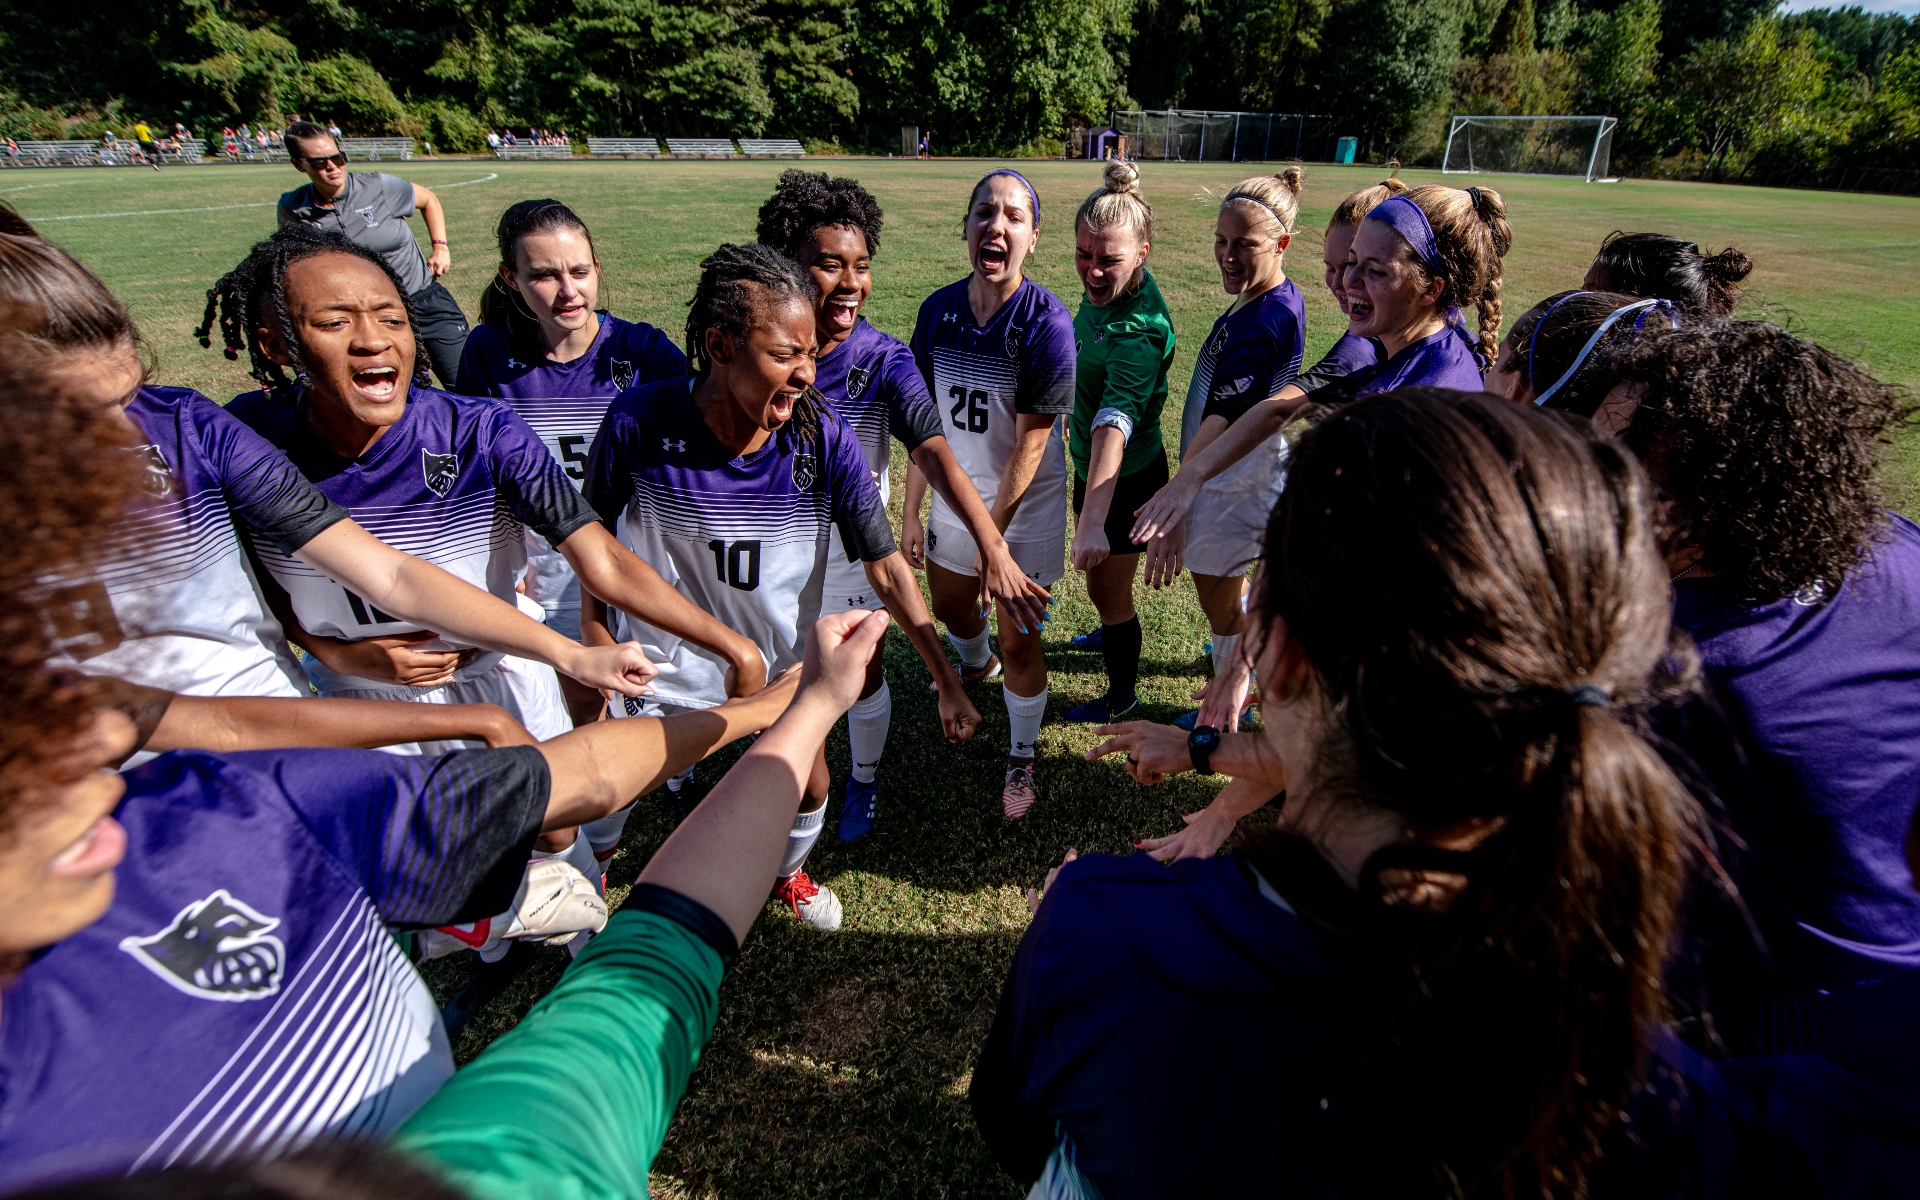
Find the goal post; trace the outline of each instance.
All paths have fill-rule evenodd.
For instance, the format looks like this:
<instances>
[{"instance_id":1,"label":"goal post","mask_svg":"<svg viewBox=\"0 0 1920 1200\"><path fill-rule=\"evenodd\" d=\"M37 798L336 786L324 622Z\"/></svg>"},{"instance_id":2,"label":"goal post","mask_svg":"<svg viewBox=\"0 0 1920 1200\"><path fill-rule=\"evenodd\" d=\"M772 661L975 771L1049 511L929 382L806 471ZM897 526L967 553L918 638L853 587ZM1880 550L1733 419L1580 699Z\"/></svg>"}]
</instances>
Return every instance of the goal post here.
<instances>
[{"instance_id":1,"label":"goal post","mask_svg":"<svg viewBox=\"0 0 1920 1200\"><path fill-rule=\"evenodd\" d=\"M1549 175L1584 178L1588 183L1609 181L1611 145L1618 118L1607 116L1522 116L1454 115L1451 122L1442 169L1444 173L1496 173Z\"/></svg>"}]
</instances>

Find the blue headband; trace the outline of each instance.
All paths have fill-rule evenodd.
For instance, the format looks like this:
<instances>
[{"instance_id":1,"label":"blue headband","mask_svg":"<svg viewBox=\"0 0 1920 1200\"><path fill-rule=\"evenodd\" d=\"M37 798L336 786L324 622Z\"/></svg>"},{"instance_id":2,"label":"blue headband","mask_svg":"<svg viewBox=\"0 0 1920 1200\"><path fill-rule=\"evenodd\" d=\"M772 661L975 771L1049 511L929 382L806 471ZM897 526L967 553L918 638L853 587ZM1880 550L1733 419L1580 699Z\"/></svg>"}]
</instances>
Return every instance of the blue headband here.
<instances>
[{"instance_id":1,"label":"blue headband","mask_svg":"<svg viewBox=\"0 0 1920 1200\"><path fill-rule=\"evenodd\" d=\"M1394 196L1378 205L1369 212L1368 219L1381 221L1397 232L1413 250L1415 255L1430 275L1444 275L1433 229L1427 217L1417 204L1403 196Z\"/></svg>"},{"instance_id":2,"label":"blue headband","mask_svg":"<svg viewBox=\"0 0 1920 1200\"><path fill-rule=\"evenodd\" d=\"M1610 313L1582 347L1574 361L1554 384L1535 398L1534 403L1541 406L1572 379L1607 332L1624 315L1641 310L1641 316L1635 327L1636 334L1643 325L1648 312L1657 307L1665 310L1671 319L1675 319L1673 306L1669 300L1656 298L1637 301L1617 309ZM1532 368L1530 348L1529 357L1529 375ZM1546 314L1542 314L1541 323L1545 322ZM1539 332L1536 325L1535 336Z\"/></svg>"},{"instance_id":3,"label":"blue headband","mask_svg":"<svg viewBox=\"0 0 1920 1200\"><path fill-rule=\"evenodd\" d=\"M1029 193L1034 209L1034 223L1037 228L1040 221L1040 206L1034 186L1021 174L1017 171L1009 168L1001 168L988 172L975 186L976 193L979 186L995 175L1008 175L1020 181Z\"/></svg>"}]
</instances>

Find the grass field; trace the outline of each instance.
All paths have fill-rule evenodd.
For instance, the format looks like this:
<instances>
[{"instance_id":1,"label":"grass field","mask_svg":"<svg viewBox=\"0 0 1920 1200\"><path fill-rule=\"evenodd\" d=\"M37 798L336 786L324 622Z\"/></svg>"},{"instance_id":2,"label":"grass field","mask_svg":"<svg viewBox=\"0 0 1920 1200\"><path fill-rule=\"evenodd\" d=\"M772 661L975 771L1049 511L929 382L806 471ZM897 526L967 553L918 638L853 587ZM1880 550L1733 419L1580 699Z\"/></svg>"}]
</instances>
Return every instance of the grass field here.
<instances>
[{"instance_id":1,"label":"grass field","mask_svg":"<svg viewBox=\"0 0 1920 1200\"><path fill-rule=\"evenodd\" d=\"M1007 730L997 685L975 690L985 721L974 743L953 750L939 740L921 665L898 636L887 649L897 714L882 775L882 825L852 848L824 837L809 868L844 897L848 921L839 935L817 936L770 909L725 986L719 1029L656 1165L656 1196L1006 1197L1019 1192L987 1159L966 1108L968 1074L1026 915L1021 896L1068 847L1125 853L1132 838L1166 831L1208 799L1211 787L1190 777L1150 790L1134 785L1115 764L1080 761L1093 739L1084 728L1051 723L1042 734L1041 803L1018 825L1003 821L996 801ZM1637 181L1599 187L1562 179L1483 178L1504 193L1516 237L1505 286L1507 320L1544 295L1577 284L1600 239L1612 229L1657 230L1746 250L1759 265L1748 287L1748 312L1780 320L1909 386L1920 382L1919 200ZM159 382L194 385L223 400L248 385L239 366L189 340L207 286L273 225L272 201L300 178L287 167L213 166L168 170L15 171L0 175L0 196L93 266L132 307L156 353ZM721 240L747 241L780 163L528 163L446 160L398 165L395 172L440 191L450 217L454 292L471 310L495 261L491 225L509 202L547 194L567 201L594 227L607 281L601 297L619 315L679 330L700 258ZM971 161L822 160L819 167L861 178L889 214L869 318L905 338L922 297L966 271L957 225L967 186L988 167ZM1176 412L1199 341L1225 303L1210 254L1212 214L1200 191L1240 179L1244 165L1145 165L1143 183L1159 222L1153 262L1182 344L1172 379ZM1204 623L1188 588L1144 598L1143 716L1169 720L1204 679ZM1343 194L1380 178L1380 168L1311 166L1290 270L1308 296L1309 361L1334 340L1343 324L1319 280L1320 229ZM1098 177L1095 163L1020 163L1041 191L1046 220L1032 275L1072 304L1078 297L1066 221ZM1051 720L1105 686L1099 656L1072 652L1066 639L1097 623L1077 576L1061 581L1047 654L1053 671ZM566 966L554 950L462 1039L463 1059L515 1022ZM612 875L615 900L671 826L664 804L642 803ZM1920 506L1920 444L1909 440L1889 466L1895 501L1910 513ZM444 996L467 969L456 962L430 978ZM848 762L843 734L828 746L839 788ZM1435 172L1406 172L1412 183L1441 179Z\"/></svg>"}]
</instances>

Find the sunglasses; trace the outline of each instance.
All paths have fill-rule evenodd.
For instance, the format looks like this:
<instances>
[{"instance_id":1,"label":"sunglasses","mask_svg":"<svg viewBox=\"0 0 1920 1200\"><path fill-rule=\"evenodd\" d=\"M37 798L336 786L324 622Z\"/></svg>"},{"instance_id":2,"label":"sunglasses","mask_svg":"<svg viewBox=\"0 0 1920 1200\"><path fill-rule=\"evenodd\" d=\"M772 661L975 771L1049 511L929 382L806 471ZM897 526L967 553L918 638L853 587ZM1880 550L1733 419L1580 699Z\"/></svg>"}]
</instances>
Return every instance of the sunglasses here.
<instances>
[{"instance_id":1,"label":"sunglasses","mask_svg":"<svg viewBox=\"0 0 1920 1200\"><path fill-rule=\"evenodd\" d=\"M343 152L337 152L328 156L308 156L304 158L304 162L313 169L317 169L326 164L343 167L347 164L347 158Z\"/></svg>"}]
</instances>

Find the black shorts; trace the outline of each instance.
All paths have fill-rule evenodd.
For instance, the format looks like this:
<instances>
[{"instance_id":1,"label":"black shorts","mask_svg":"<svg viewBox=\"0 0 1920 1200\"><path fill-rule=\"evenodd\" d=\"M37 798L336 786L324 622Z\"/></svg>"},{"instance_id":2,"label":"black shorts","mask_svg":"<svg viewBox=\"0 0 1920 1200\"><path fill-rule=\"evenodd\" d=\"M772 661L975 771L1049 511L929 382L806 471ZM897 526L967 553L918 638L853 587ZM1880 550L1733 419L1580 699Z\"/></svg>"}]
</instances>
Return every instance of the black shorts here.
<instances>
[{"instance_id":1,"label":"black shorts","mask_svg":"<svg viewBox=\"0 0 1920 1200\"><path fill-rule=\"evenodd\" d=\"M1130 533L1136 520L1135 511L1145 505L1169 480L1168 462L1164 448L1147 465L1129 474L1123 474L1117 479L1104 528L1111 554L1144 553L1147 544L1131 542ZM1077 520L1085 502L1086 482L1076 471L1072 501Z\"/></svg>"}]
</instances>

